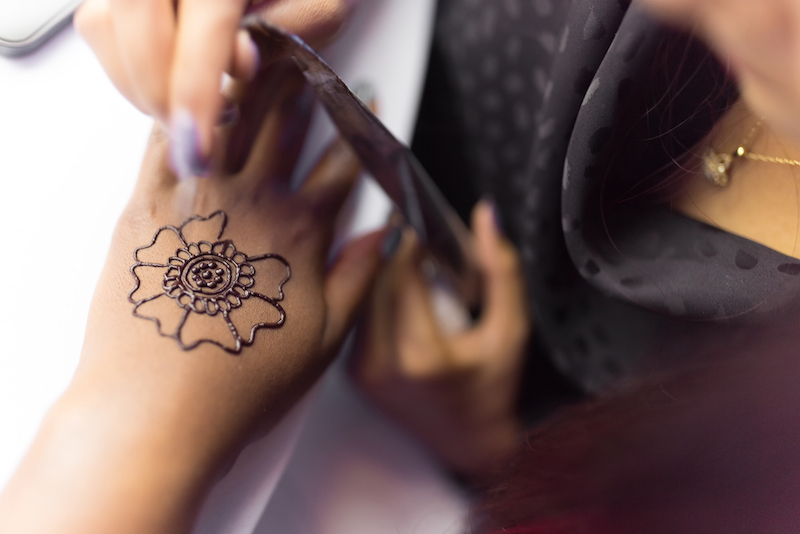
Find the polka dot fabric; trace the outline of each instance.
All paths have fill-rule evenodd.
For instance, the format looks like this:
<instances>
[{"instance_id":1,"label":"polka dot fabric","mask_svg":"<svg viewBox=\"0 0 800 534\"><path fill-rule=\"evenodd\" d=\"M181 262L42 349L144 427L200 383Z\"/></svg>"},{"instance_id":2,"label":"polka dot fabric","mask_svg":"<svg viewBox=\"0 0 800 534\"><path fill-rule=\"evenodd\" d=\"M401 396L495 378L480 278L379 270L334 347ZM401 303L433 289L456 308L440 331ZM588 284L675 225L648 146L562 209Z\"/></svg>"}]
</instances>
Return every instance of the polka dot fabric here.
<instances>
[{"instance_id":1,"label":"polka dot fabric","mask_svg":"<svg viewBox=\"0 0 800 534\"><path fill-rule=\"evenodd\" d=\"M558 369L587 391L595 391L641 366L644 355L669 358L722 336L749 320L783 309L791 300L788 286L800 283L800 262L757 244L658 207L650 207L609 223L597 212L606 180L621 187L654 169L630 168L621 176L610 176L613 158L635 156L639 149L625 143L623 134L629 126L619 119L646 88L654 59L667 31L625 0L445 0L440 7L436 35L468 133L468 149L480 189L494 194L504 227L521 252L526 271L536 331ZM700 105L711 88L700 86L693 105Z\"/></svg>"}]
</instances>

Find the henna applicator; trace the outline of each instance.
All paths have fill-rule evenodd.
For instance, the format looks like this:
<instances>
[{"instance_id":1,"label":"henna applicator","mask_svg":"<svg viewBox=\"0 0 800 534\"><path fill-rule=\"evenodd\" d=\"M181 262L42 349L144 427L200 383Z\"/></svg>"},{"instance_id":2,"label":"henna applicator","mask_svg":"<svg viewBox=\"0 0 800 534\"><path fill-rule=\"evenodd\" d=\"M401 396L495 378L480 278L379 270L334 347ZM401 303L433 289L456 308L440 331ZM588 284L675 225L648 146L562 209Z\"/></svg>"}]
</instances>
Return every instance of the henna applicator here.
<instances>
[{"instance_id":1,"label":"henna applicator","mask_svg":"<svg viewBox=\"0 0 800 534\"><path fill-rule=\"evenodd\" d=\"M433 259L438 269L466 305L475 306L480 301L480 278L472 249L469 231L443 196L425 170L406 146L396 139L376 116L346 85L324 60L298 37L270 25L256 15L249 15L242 22L261 51L262 57L278 54L291 58L317 92L318 97L343 139L347 141L359 158L363 166L376 180L416 232L420 241Z\"/></svg>"}]
</instances>

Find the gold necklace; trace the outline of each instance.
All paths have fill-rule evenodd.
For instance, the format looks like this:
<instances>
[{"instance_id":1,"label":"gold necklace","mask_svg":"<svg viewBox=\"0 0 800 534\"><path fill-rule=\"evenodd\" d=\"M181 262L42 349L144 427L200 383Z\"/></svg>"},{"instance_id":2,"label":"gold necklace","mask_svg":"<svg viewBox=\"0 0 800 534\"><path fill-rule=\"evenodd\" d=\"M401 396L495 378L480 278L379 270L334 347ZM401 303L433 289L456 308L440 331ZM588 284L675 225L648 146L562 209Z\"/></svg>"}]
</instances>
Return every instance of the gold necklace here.
<instances>
[{"instance_id":1,"label":"gold necklace","mask_svg":"<svg viewBox=\"0 0 800 534\"><path fill-rule=\"evenodd\" d=\"M736 150L730 154L718 152L712 148L709 148L702 157L702 169L707 179L713 184L720 187L724 187L728 185L730 180L730 176L729 172L734 161L738 158L742 158L756 161L794 166L800 166L800 160L796 160L788 158L769 156L751 152L745 147L751 143L763 123L760 119L753 127L748 135Z\"/></svg>"}]
</instances>

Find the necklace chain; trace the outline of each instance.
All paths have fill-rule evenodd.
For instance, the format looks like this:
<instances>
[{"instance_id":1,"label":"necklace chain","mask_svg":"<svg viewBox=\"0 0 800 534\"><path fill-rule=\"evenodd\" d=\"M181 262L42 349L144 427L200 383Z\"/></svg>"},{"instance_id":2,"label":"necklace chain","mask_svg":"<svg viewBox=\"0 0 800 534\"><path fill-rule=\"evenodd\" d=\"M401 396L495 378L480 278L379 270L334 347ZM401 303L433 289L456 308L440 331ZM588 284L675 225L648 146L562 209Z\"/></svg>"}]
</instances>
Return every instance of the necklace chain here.
<instances>
[{"instance_id":1,"label":"necklace chain","mask_svg":"<svg viewBox=\"0 0 800 534\"><path fill-rule=\"evenodd\" d=\"M796 166L800 166L800 160L795 160L786 158L769 156L751 153L746 151L740 156L754 161L764 162Z\"/></svg>"},{"instance_id":2,"label":"necklace chain","mask_svg":"<svg viewBox=\"0 0 800 534\"><path fill-rule=\"evenodd\" d=\"M732 154L722 153L716 151L712 149L707 150L702 159L702 169L707 179L715 185L722 187L727 186L730 180L729 170L735 158L742 158L754 161L787 165L792 166L800 166L800 160L765 155L753 153L746 148L754 139L762 124L760 119L753 127L737 149Z\"/></svg>"}]
</instances>

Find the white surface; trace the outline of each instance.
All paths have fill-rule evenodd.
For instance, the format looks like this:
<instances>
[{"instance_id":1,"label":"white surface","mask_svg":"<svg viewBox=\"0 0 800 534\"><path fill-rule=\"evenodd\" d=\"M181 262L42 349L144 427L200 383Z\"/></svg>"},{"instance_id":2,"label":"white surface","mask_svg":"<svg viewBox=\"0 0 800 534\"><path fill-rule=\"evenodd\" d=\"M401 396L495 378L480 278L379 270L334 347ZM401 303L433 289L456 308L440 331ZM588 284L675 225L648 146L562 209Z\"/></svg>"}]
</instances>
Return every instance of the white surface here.
<instances>
[{"instance_id":1,"label":"white surface","mask_svg":"<svg viewBox=\"0 0 800 534\"><path fill-rule=\"evenodd\" d=\"M56 19L60 20L67 16L80 4L80 0L0 0L0 39L8 41L23 41L31 37L41 29L47 26Z\"/></svg>"},{"instance_id":2,"label":"white surface","mask_svg":"<svg viewBox=\"0 0 800 534\"><path fill-rule=\"evenodd\" d=\"M318 397L319 385L316 385L267 436L251 444L243 451L226 477L217 484L204 504L194 530L194 534L249 534L253 532L264 510L271 498L292 455L311 407Z\"/></svg>"},{"instance_id":3,"label":"white surface","mask_svg":"<svg viewBox=\"0 0 800 534\"><path fill-rule=\"evenodd\" d=\"M315 404L293 456L256 530L256 534L462 534L470 531L464 521L468 508L468 500L453 483L444 476L436 462L408 435L378 413L353 389L344 373L344 367L341 363L325 376L319 399Z\"/></svg>"},{"instance_id":4,"label":"white surface","mask_svg":"<svg viewBox=\"0 0 800 534\"><path fill-rule=\"evenodd\" d=\"M7 281L6 305L0 307L0 470L0 487L4 485L34 436L42 416L68 383L78 361L89 303L107 252L113 227L132 190L152 122L129 105L110 84L91 52L69 27L33 55L19 60L0 57L0 221L6 249L10 252L0 264L0 279Z\"/></svg>"},{"instance_id":5,"label":"white surface","mask_svg":"<svg viewBox=\"0 0 800 534\"><path fill-rule=\"evenodd\" d=\"M32 439L45 412L66 386L77 364L89 302L106 253L114 225L133 187L151 123L114 90L89 50L69 28L29 58L12 60L0 57L0 223L5 230L6 259L0 263L0 276L9 290L0 317L0 487L4 486ZM251 532L276 485L309 409L311 425L300 437L300 455L278 487L275 502L261 519L257 532L265 534L381 533L450 534L466 505L416 444L359 402L345 381L334 373L326 379L316 404L311 396L267 439L247 449L227 479L212 494L197 532L244 534ZM434 3L430 0L364 0L366 8L331 54L331 63L349 83L368 79L376 88L383 120L398 137L410 139L420 92ZM373 184L363 181L356 196L361 207L345 226L356 233L378 224L388 204ZM319 118L316 147L325 136L325 119ZM316 518L312 529L298 518ZM324 465L326 472L303 468Z\"/></svg>"}]
</instances>

